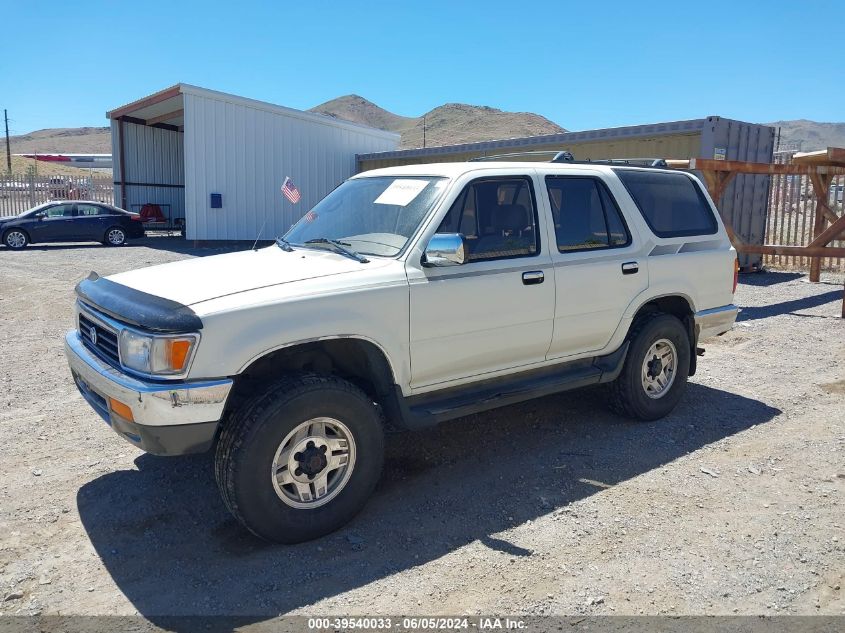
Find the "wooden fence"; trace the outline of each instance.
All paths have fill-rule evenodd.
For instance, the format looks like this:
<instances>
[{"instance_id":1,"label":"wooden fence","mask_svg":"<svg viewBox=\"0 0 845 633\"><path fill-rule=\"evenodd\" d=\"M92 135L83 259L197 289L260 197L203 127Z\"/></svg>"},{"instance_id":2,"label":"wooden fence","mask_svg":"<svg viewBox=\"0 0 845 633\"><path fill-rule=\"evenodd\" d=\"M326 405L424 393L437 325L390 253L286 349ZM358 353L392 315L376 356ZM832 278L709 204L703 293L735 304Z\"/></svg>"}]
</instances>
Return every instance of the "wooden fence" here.
<instances>
[{"instance_id":1,"label":"wooden fence","mask_svg":"<svg viewBox=\"0 0 845 633\"><path fill-rule=\"evenodd\" d=\"M788 246L807 246L812 240L816 205L813 188L809 175L779 174L772 176L768 207L765 238L764 243ZM812 262L809 257L793 255L779 255L765 254L763 258L764 264L772 267L808 270ZM832 211L841 217L845 208L845 175L834 176L828 192L828 202ZM822 258L820 262L822 270L830 272L845 272L845 258ZM794 156L794 152L782 152L775 155L774 162L778 164L788 164ZM845 247L845 240L835 240L829 245L833 247Z\"/></svg>"},{"instance_id":2,"label":"wooden fence","mask_svg":"<svg viewBox=\"0 0 845 633\"><path fill-rule=\"evenodd\" d=\"M114 204L112 176L94 174L82 177L60 176L39 176L31 174L0 174L0 216L16 215L40 204L54 200L76 199L92 200Z\"/></svg>"}]
</instances>

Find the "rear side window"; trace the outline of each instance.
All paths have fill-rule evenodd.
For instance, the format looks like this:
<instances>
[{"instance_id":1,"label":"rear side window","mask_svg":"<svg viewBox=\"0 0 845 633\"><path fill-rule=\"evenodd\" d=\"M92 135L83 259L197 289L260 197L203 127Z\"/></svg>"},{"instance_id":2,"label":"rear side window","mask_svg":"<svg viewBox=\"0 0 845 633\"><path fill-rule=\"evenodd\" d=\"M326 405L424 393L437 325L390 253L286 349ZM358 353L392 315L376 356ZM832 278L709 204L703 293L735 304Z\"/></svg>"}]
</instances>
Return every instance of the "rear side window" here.
<instances>
[{"instance_id":1,"label":"rear side window","mask_svg":"<svg viewBox=\"0 0 845 633\"><path fill-rule=\"evenodd\" d=\"M689 177L681 173L654 172L642 170L614 169L631 195L654 234L660 237L672 237L712 234L717 232L717 223L710 207L702 192Z\"/></svg>"},{"instance_id":2,"label":"rear side window","mask_svg":"<svg viewBox=\"0 0 845 633\"><path fill-rule=\"evenodd\" d=\"M77 215L82 216L88 216L107 215L108 211L101 207L95 205L77 204Z\"/></svg>"},{"instance_id":3,"label":"rear side window","mask_svg":"<svg viewBox=\"0 0 845 633\"><path fill-rule=\"evenodd\" d=\"M629 234L617 206L603 184L594 178L586 177L560 177L548 176L546 181L555 228L557 247L559 252L568 252L625 246L630 243Z\"/></svg>"}]
</instances>

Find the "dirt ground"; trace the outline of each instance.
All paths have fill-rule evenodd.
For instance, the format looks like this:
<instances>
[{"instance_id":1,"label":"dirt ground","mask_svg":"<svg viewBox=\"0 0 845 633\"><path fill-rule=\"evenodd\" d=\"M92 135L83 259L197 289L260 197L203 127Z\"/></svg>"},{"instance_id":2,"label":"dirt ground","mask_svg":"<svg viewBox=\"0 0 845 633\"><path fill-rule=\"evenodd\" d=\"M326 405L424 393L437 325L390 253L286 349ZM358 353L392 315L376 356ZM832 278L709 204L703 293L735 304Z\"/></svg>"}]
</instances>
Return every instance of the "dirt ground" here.
<instances>
[{"instance_id":1,"label":"dirt ground","mask_svg":"<svg viewBox=\"0 0 845 633\"><path fill-rule=\"evenodd\" d=\"M743 276L736 298L743 311L735 330L709 344L683 401L670 417L654 423L632 423L606 412L601 389L568 393L458 420L421 434L390 436L383 482L366 508L345 530L298 546L271 546L250 537L228 516L218 496L208 457L158 458L141 453L112 432L77 394L63 357L62 336L72 325L73 286L92 269L104 274L213 252L162 239L118 249L95 246L28 247L24 252L0 252L0 614L140 614L149 619L178 614L233 614L258 622L280 613L349 615L354 614L845 614L845 326L839 318L843 279L826 278L818 285L793 272Z\"/></svg>"}]
</instances>

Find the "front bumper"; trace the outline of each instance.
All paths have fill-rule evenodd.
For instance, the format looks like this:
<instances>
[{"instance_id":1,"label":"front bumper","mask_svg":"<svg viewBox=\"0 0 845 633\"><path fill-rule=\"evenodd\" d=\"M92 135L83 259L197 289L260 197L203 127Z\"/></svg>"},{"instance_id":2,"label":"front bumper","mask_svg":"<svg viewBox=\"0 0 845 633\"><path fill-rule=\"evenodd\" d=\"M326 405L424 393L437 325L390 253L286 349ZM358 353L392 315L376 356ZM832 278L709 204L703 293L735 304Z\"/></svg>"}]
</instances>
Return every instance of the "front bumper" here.
<instances>
[{"instance_id":1,"label":"front bumper","mask_svg":"<svg viewBox=\"0 0 845 633\"><path fill-rule=\"evenodd\" d=\"M67 332L65 339L65 351L73 378L81 394L97 413L122 437L143 450L158 455L175 455L202 452L211 448L233 381L228 379L176 382L162 382L144 381L123 373L101 359L85 346L77 331ZM111 404L111 398L127 406L131 412L131 419L115 412Z\"/></svg>"},{"instance_id":2,"label":"front bumper","mask_svg":"<svg viewBox=\"0 0 845 633\"><path fill-rule=\"evenodd\" d=\"M696 312L694 316L694 320L697 334L697 339L702 340L711 337L723 334L731 329L737 317L739 310L735 304L728 305Z\"/></svg>"}]
</instances>

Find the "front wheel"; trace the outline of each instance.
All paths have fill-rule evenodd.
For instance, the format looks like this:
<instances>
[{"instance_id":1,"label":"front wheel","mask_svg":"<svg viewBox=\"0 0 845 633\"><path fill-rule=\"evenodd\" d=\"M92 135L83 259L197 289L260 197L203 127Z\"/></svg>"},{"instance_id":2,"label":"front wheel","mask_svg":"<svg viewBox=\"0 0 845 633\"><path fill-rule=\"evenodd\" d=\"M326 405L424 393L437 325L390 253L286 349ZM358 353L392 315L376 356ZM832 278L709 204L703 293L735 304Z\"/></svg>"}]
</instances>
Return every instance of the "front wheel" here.
<instances>
[{"instance_id":1,"label":"front wheel","mask_svg":"<svg viewBox=\"0 0 845 633\"><path fill-rule=\"evenodd\" d=\"M16 250L24 248L28 244L29 240L26 233L17 229L11 229L6 231L3 237L3 241L6 246L12 249Z\"/></svg>"},{"instance_id":2,"label":"front wheel","mask_svg":"<svg viewBox=\"0 0 845 633\"><path fill-rule=\"evenodd\" d=\"M120 246L126 243L126 233L121 227L111 227L106 233L104 243L109 246Z\"/></svg>"},{"instance_id":3,"label":"front wheel","mask_svg":"<svg viewBox=\"0 0 845 633\"><path fill-rule=\"evenodd\" d=\"M384 441L380 413L370 398L354 385L337 377L301 374L288 377L274 384L263 394L247 401L226 419L215 452L215 472L219 490L228 509L251 532L267 540L284 543L295 543L315 538L336 530L347 522L362 508L378 481L383 463Z\"/></svg>"},{"instance_id":4,"label":"front wheel","mask_svg":"<svg viewBox=\"0 0 845 633\"><path fill-rule=\"evenodd\" d=\"M643 317L635 323L629 336L630 345L623 369L617 379L608 385L610 408L618 414L645 421L659 419L672 411L684 393L688 376L690 361L690 343L686 328L676 317L667 314L655 313Z\"/></svg>"}]
</instances>

